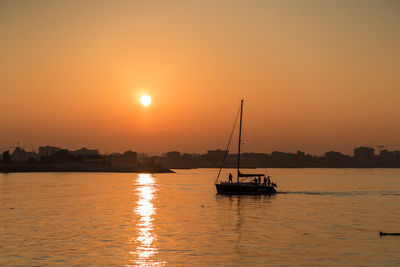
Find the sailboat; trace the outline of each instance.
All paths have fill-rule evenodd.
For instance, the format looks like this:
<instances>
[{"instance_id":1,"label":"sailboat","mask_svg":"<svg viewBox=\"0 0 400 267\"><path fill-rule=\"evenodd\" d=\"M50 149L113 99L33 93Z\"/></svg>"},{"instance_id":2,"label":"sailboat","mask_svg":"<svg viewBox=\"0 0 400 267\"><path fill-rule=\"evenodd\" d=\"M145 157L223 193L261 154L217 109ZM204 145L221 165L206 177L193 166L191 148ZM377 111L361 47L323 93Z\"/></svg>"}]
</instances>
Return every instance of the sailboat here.
<instances>
[{"instance_id":1,"label":"sailboat","mask_svg":"<svg viewBox=\"0 0 400 267\"><path fill-rule=\"evenodd\" d=\"M270 180L270 177L263 174L245 174L240 172L241 143L242 126L243 104L243 100L241 100L240 111L240 121L238 141L238 147L237 170L237 177L236 182L233 183L231 174L228 182L222 182L218 183L219 175L223 166L223 161L220 169L215 183L216 189L218 194L231 195L258 195L263 194L268 195L275 194L277 185Z\"/></svg>"}]
</instances>

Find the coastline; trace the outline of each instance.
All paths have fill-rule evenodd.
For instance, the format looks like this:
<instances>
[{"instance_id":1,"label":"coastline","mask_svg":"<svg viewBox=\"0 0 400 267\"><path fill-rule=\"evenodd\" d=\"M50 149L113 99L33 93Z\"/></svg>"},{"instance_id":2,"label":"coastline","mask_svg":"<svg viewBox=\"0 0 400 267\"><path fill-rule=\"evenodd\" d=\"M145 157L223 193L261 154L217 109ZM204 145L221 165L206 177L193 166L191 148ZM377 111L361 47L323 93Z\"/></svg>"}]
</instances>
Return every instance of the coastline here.
<instances>
[{"instance_id":1,"label":"coastline","mask_svg":"<svg viewBox=\"0 0 400 267\"><path fill-rule=\"evenodd\" d=\"M170 169L164 168L164 167L155 165L155 166L134 167L128 166L117 166L94 164L26 164L22 165L16 164L0 164L0 173L16 173L39 172L98 172L121 173L175 173Z\"/></svg>"}]
</instances>

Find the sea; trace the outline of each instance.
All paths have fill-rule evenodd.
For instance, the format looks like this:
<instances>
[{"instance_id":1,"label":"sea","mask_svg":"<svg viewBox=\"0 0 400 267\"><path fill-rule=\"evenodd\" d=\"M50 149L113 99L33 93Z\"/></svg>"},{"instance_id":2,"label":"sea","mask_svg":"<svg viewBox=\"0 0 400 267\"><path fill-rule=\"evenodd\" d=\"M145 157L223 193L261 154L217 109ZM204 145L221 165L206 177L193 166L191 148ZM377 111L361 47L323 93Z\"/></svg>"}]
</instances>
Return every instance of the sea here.
<instances>
[{"instance_id":1,"label":"sea","mask_svg":"<svg viewBox=\"0 0 400 267\"><path fill-rule=\"evenodd\" d=\"M189 169L166 174L106 173L20 173L0 174L0 266L400 266L400 236L380 236L379 232L400 232L400 169L263 169L243 170L244 173L266 172L278 186L278 194L271 196L232 196L216 195L215 182L218 169ZM227 180L229 172L236 174L234 169L224 169L219 180Z\"/></svg>"}]
</instances>

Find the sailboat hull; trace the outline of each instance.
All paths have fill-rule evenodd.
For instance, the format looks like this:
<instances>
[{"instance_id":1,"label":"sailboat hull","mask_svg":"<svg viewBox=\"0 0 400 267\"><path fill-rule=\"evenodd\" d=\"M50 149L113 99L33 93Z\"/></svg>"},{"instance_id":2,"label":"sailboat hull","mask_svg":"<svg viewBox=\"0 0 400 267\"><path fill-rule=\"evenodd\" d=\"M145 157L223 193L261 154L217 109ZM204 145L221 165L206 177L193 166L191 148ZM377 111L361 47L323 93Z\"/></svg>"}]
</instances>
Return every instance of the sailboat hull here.
<instances>
[{"instance_id":1,"label":"sailboat hull","mask_svg":"<svg viewBox=\"0 0 400 267\"><path fill-rule=\"evenodd\" d=\"M216 184L215 183L218 195L219 194L228 195L271 195L276 193L276 191L274 187L266 185L262 185L253 183L229 183L221 182L223 183Z\"/></svg>"}]
</instances>

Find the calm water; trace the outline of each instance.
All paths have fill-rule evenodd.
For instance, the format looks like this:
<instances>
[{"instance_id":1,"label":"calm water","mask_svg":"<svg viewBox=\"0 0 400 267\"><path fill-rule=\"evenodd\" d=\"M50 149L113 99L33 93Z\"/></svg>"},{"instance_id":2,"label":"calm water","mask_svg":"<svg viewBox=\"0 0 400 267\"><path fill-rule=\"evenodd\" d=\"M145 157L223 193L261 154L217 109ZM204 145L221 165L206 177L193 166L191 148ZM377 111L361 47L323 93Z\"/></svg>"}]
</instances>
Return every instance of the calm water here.
<instances>
[{"instance_id":1,"label":"calm water","mask_svg":"<svg viewBox=\"0 0 400 267\"><path fill-rule=\"evenodd\" d=\"M273 169L269 171L282 193L272 197L262 196L217 196L213 183L217 170L178 170L176 174L154 174L61 173L0 174L0 266L76 265L87 266L168 266L191 265L202 266L221 265L230 266L299 265L400 266L400 237L393 236L379 237L378 231L400 232L400 170L390 169ZM227 176L227 170L222 175Z\"/></svg>"}]
</instances>

